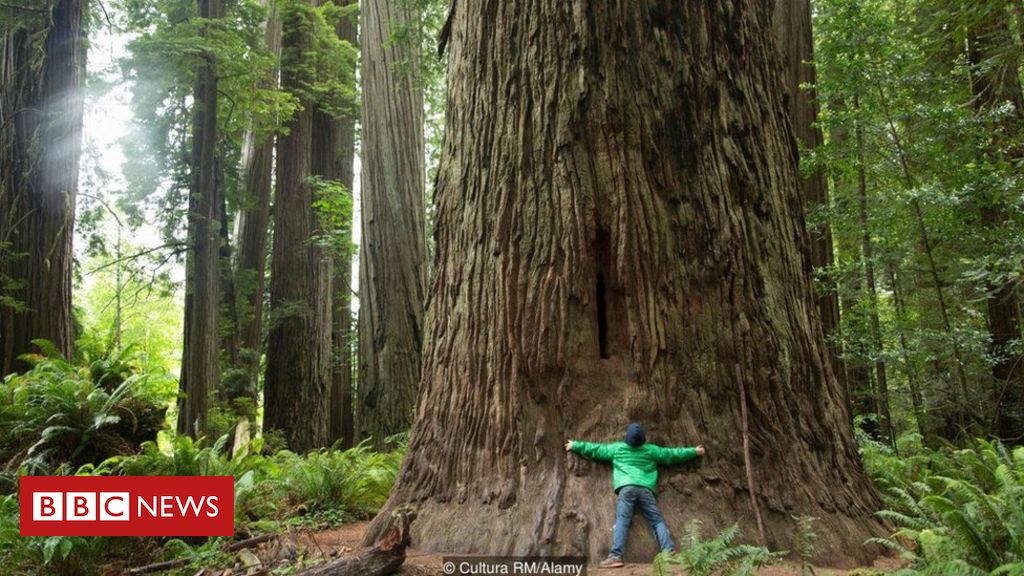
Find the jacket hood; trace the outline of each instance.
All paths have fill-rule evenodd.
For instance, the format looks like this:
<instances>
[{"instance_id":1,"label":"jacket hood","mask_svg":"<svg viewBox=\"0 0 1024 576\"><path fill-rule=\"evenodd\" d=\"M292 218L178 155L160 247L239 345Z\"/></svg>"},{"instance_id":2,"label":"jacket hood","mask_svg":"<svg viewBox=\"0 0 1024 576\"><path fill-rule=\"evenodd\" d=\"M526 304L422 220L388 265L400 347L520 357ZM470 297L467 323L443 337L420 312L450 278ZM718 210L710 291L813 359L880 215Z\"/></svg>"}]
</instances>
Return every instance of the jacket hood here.
<instances>
[{"instance_id":1,"label":"jacket hood","mask_svg":"<svg viewBox=\"0 0 1024 576\"><path fill-rule=\"evenodd\" d=\"M643 445L646 441L646 436L644 428L639 423L632 423L627 426L626 436L625 440L628 445L635 448Z\"/></svg>"}]
</instances>

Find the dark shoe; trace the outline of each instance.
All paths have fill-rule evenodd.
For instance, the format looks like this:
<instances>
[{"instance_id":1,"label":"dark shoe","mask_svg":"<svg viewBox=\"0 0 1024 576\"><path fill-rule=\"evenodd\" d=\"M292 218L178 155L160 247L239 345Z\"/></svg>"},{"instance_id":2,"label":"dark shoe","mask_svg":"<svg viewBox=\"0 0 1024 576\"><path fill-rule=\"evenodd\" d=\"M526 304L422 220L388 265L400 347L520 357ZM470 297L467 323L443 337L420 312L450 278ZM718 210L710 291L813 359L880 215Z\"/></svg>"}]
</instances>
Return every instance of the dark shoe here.
<instances>
[{"instance_id":1,"label":"dark shoe","mask_svg":"<svg viewBox=\"0 0 1024 576\"><path fill-rule=\"evenodd\" d=\"M599 564L599 568L606 569L615 568L619 568L625 566L621 558L614 556L610 556Z\"/></svg>"}]
</instances>

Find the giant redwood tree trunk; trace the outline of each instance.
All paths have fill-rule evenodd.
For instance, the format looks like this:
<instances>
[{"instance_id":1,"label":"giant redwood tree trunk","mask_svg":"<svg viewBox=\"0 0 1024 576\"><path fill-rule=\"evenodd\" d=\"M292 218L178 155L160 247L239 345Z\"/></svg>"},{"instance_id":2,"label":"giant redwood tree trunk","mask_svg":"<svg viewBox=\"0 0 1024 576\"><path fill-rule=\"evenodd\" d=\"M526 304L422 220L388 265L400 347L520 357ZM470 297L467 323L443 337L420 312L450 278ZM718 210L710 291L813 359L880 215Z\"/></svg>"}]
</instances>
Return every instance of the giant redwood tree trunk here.
<instances>
[{"instance_id":1,"label":"giant redwood tree trunk","mask_svg":"<svg viewBox=\"0 0 1024 576\"><path fill-rule=\"evenodd\" d=\"M182 395L178 403L177 432L197 436L206 431L209 394L219 388L219 342L220 233L222 201L217 175L217 72L213 53L201 54L194 90L195 98L193 118L191 181L189 196L188 231L189 242L186 265L186 292L184 314L184 333L180 388ZM211 19L223 17L223 6L220 0L199 0L200 17Z\"/></svg>"},{"instance_id":2,"label":"giant redwood tree trunk","mask_svg":"<svg viewBox=\"0 0 1024 576\"><path fill-rule=\"evenodd\" d=\"M301 106L289 123L288 133L277 137L277 185L274 208L274 230L270 292L271 320L268 337L265 394L264 428L282 430L291 450L301 452L327 445L331 367L331 268L329 259L313 237L319 228L310 182L311 164L312 104L308 87L312 85L314 72L308 55L311 49L312 7L304 0L290 0L282 12L282 48L281 85L299 97Z\"/></svg>"},{"instance_id":3,"label":"giant redwood tree trunk","mask_svg":"<svg viewBox=\"0 0 1024 576\"><path fill-rule=\"evenodd\" d=\"M777 53L772 42L772 2L552 1L537 3L460 0L451 21L447 129L437 186L436 255L428 317L422 383L408 453L392 496L367 534L371 541L395 507L410 504L419 509L412 540L422 549L484 553L585 553L594 561L608 552L615 508L608 466L585 461L562 450L566 438L612 441L621 437L627 421L643 421L653 442L672 445L706 444L710 455L694 464L663 470L659 501L677 537L684 521L700 517L716 529L739 521L751 539L758 533L748 487L752 487L769 546L790 548L794 514L816 515L824 553L836 562L862 561L872 554L861 544L880 527L871 514L880 502L859 461L845 397L831 369L808 275L799 248L803 238L795 140L787 129ZM650 558L656 549L645 523L635 521L626 558ZM751 446L748 466L743 451L744 412Z\"/></svg>"},{"instance_id":4,"label":"giant redwood tree trunk","mask_svg":"<svg viewBox=\"0 0 1024 576\"><path fill-rule=\"evenodd\" d=\"M85 53L83 20L84 0L60 0L44 13L20 13L22 27L6 31L0 53L0 243L0 377L29 368L18 360L18 355L39 351L30 342L34 339L48 339L63 355L70 357L73 345L71 295L73 228L81 146L82 107L81 88L84 79Z\"/></svg>"},{"instance_id":5,"label":"giant redwood tree trunk","mask_svg":"<svg viewBox=\"0 0 1024 576\"><path fill-rule=\"evenodd\" d=\"M393 39L392 32L419 24L416 15L400 0L366 0L361 7L361 30L363 117L362 131L361 216L359 346L359 375L357 421L359 438L372 437L379 448L386 437L409 429L420 375L425 284L424 171L423 96L419 78L418 45L408 36Z\"/></svg>"},{"instance_id":6,"label":"giant redwood tree trunk","mask_svg":"<svg viewBox=\"0 0 1024 576\"><path fill-rule=\"evenodd\" d=\"M813 149L823 144L823 136L816 124L819 108L814 90L807 87L816 85L816 73L813 64L813 44L810 0L777 0L775 7L774 26L782 60L784 98L794 133L798 141L808 149ZM832 266L834 258L831 228L826 222L809 231L809 249L810 265L816 270ZM834 337L839 329L839 305L836 287L833 282L824 282L821 290L816 292L819 312L826 337ZM800 179L800 189L806 213L829 203L825 174L819 170ZM842 377L841 352L837 338L828 343L830 359L837 377Z\"/></svg>"}]
</instances>

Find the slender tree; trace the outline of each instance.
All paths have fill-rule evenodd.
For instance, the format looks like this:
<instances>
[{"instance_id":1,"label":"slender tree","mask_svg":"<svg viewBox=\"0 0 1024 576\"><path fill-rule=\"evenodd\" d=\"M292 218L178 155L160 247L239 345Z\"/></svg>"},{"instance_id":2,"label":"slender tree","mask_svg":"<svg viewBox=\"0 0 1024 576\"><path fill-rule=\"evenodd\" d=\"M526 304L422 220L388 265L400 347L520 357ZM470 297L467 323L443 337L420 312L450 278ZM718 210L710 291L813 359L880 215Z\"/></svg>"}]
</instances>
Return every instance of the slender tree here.
<instances>
[{"instance_id":1,"label":"slender tree","mask_svg":"<svg viewBox=\"0 0 1024 576\"><path fill-rule=\"evenodd\" d=\"M419 25L415 12L398 0L368 0L362 4L362 134L360 286L359 340L358 437L372 437L379 448L387 436L409 430L420 372L425 284L423 91L418 79L419 47L406 36L394 40L391 33Z\"/></svg>"},{"instance_id":2,"label":"slender tree","mask_svg":"<svg viewBox=\"0 0 1024 576\"><path fill-rule=\"evenodd\" d=\"M220 380L219 351L220 281L220 256L223 195L218 176L218 85L216 56L210 48L201 52L195 81L192 135L191 176L189 200L184 322L184 344L180 382L181 398L178 402L178 433L196 436L206 432L209 394L218 390ZM224 17L222 0L199 0L199 15L207 21L201 36L208 39L215 20Z\"/></svg>"},{"instance_id":3,"label":"slender tree","mask_svg":"<svg viewBox=\"0 0 1024 576\"><path fill-rule=\"evenodd\" d=\"M65 357L71 356L73 343L71 291L75 202L78 183L83 111L81 94L86 52L83 22L85 0L61 0L36 6L2 8L14 12L17 19L3 34L0 55L0 256L0 377L27 368L17 357L37 350L30 344L32 339L47 339Z\"/></svg>"},{"instance_id":4,"label":"slender tree","mask_svg":"<svg viewBox=\"0 0 1024 576\"><path fill-rule=\"evenodd\" d=\"M660 501L671 525L696 516L716 526L736 520L774 547L790 546L791 513L818 516L822 549L837 561L864 560L873 553L861 543L881 527L872 515L879 500L859 461L844 393L832 372L807 268L799 247L803 235L796 144L787 124L772 30L772 2L493 2L459 0L451 17L447 127L436 191L435 259L421 387L408 453L389 501L366 534L372 541L399 505L419 508L411 537L424 550L459 550L478 553L583 553L595 558L605 552L614 515L608 467L592 465L562 451L566 438L618 439L628 420L644 421L658 444L707 444L711 456L694 468L665 470ZM651 554L654 545L644 526L636 526L629 554Z\"/></svg>"},{"instance_id":5,"label":"slender tree","mask_svg":"<svg viewBox=\"0 0 1024 576\"><path fill-rule=\"evenodd\" d=\"M895 446L889 402L888 382L879 314L879 300L875 272L875 257L868 209L867 166L863 124L859 120L854 127L857 156L857 178L858 220L860 231L860 262L864 280L864 291L867 301L867 310L869 322L870 347L869 351L874 369L874 393L878 407L878 413L881 436ZM853 108L860 113L859 99L855 95Z\"/></svg>"},{"instance_id":6,"label":"slender tree","mask_svg":"<svg viewBox=\"0 0 1024 576\"><path fill-rule=\"evenodd\" d=\"M302 451L325 446L328 441L329 398L331 375L331 333L332 327L330 259L313 237L319 232L319 221L314 209L311 182L311 145L313 112L312 91L315 81L315 68L309 57L314 49L314 8L304 0L286 0L282 8L282 45L281 86L298 97L300 108L289 122L287 133L277 138L277 177L274 207L274 231L270 290L271 322L268 335L265 392L264 428L282 430L291 450Z\"/></svg>"}]
</instances>

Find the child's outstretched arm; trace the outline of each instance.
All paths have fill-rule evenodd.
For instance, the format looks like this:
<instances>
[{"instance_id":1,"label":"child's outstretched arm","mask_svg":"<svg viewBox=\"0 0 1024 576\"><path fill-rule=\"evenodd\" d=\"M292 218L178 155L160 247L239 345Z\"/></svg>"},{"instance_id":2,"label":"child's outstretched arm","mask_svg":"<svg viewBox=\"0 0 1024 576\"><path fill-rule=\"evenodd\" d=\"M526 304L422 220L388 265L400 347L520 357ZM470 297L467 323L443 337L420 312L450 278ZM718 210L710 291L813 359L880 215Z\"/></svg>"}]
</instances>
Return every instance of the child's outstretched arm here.
<instances>
[{"instance_id":1,"label":"child's outstretched arm","mask_svg":"<svg viewBox=\"0 0 1024 576\"><path fill-rule=\"evenodd\" d=\"M565 450L574 452L590 459L597 461L612 461L614 454L614 444L609 444L593 443L580 441L568 440L565 445Z\"/></svg>"},{"instance_id":2,"label":"child's outstretched arm","mask_svg":"<svg viewBox=\"0 0 1024 576\"><path fill-rule=\"evenodd\" d=\"M656 446L652 446L657 463L663 465L670 465L687 461L706 454L703 445L698 445L695 447L681 447L675 448Z\"/></svg>"}]
</instances>

